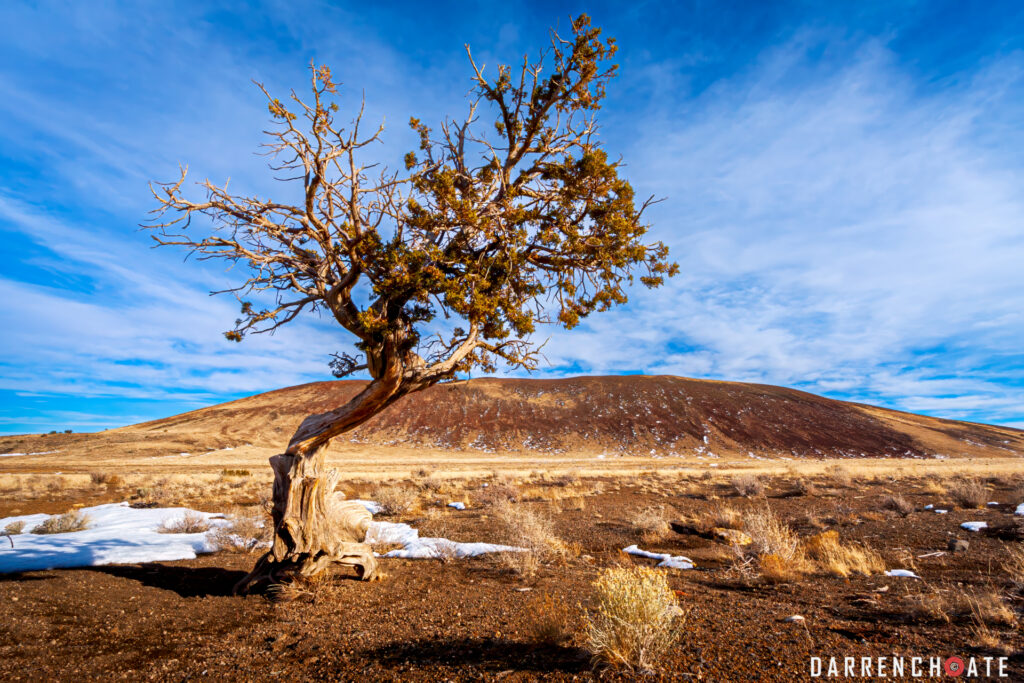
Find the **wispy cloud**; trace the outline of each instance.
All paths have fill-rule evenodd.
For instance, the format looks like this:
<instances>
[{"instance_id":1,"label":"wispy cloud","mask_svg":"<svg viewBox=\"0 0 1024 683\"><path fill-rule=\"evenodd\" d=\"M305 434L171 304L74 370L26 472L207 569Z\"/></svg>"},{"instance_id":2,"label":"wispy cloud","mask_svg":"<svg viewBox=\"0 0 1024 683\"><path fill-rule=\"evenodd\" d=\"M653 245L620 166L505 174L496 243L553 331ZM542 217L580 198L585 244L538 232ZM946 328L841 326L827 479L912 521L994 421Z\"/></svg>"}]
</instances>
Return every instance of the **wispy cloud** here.
<instances>
[{"instance_id":1,"label":"wispy cloud","mask_svg":"<svg viewBox=\"0 0 1024 683\"><path fill-rule=\"evenodd\" d=\"M874 34L817 26L750 34L767 16L696 35L684 45L649 37L647 7L610 15L612 31L623 37L623 72L603 113L605 143L624 158L637 192L667 197L651 211L652 237L669 243L684 272L663 290L635 292L630 306L593 318L571 334L549 329L547 374L647 372L783 384L844 398L959 418L1024 425L1024 229L1024 174L1018 152L1024 142L1024 55L998 50L928 77L893 45L902 38L898 24ZM179 163L245 193L280 194L255 152L267 114L250 78L264 80L277 93L302 85L310 57L339 66L347 105L365 89L370 120L389 120L384 159L397 159L412 142L402 123L412 114L432 121L466 107L461 44L465 39L486 63L516 58L553 20L516 7L472 12L460 18L459 37L424 29L433 19L425 14L358 12L312 3L299 13L283 2L224 18L206 5L89 6L69 2L46 9L12 4L1 9L0 136L7 161L0 165L0 235L12 253L1 277L0 431L110 425L327 376L326 357L350 341L315 317L236 346L220 336L237 314L233 299L206 295L236 282L238 274L149 247L137 225L151 206L146 181L172 177Z\"/></svg>"}]
</instances>

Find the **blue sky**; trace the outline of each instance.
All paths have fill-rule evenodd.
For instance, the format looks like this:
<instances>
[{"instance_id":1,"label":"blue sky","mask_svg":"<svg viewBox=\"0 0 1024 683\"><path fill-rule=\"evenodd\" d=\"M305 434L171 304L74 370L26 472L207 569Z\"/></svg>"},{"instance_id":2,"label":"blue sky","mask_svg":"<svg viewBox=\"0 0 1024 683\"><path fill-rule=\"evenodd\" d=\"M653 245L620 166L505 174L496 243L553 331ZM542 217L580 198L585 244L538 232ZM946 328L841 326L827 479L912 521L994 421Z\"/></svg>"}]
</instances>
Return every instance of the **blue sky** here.
<instances>
[{"instance_id":1,"label":"blue sky","mask_svg":"<svg viewBox=\"0 0 1024 683\"><path fill-rule=\"evenodd\" d=\"M653 235L669 244L683 272L661 291L637 290L629 306L591 319L571 334L550 330L545 376L647 372L779 384L837 397L934 415L1024 427L1024 76L1024 5L1018 2L746 3L385 3L385 7L323 2L84 2L4 2L0 8L0 230L4 253L0 285L0 432L101 429L154 418L274 388L330 377L326 361L350 341L336 328L314 317L237 345L223 339L237 312L233 299L206 295L239 279L215 264L183 262L183 253L153 249L137 227L152 207L146 182L173 178L178 165L242 192L280 195L256 152L268 115L253 78L279 93L305 86L309 59L329 64L343 84L342 105L352 105L365 92L369 120L386 119L381 159L392 162L416 144L404 124L412 114L429 123L464 111L470 79L462 44L491 67L541 47L550 25L566 28L568 16L585 10L620 44L620 72L601 115L606 148L623 158L638 194L665 196L649 213Z\"/></svg>"}]
</instances>

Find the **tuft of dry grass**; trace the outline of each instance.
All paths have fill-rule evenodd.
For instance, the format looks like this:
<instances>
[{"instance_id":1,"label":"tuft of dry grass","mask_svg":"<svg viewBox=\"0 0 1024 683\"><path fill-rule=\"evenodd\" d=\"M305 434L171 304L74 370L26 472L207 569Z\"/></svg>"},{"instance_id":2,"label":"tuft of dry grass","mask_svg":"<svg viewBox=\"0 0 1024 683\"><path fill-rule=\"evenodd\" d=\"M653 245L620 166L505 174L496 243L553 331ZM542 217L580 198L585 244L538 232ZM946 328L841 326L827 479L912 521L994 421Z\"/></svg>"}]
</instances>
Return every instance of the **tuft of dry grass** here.
<instances>
[{"instance_id":1,"label":"tuft of dry grass","mask_svg":"<svg viewBox=\"0 0 1024 683\"><path fill-rule=\"evenodd\" d=\"M957 506L966 509L984 508L988 499L988 493L986 488L980 480L967 478L959 478L952 483L948 492Z\"/></svg>"},{"instance_id":2,"label":"tuft of dry grass","mask_svg":"<svg viewBox=\"0 0 1024 683\"><path fill-rule=\"evenodd\" d=\"M851 473L845 466L836 464L830 466L826 469L825 474L828 483L835 487L842 488L848 488L852 485L853 477Z\"/></svg>"},{"instance_id":3,"label":"tuft of dry grass","mask_svg":"<svg viewBox=\"0 0 1024 683\"><path fill-rule=\"evenodd\" d=\"M838 531L830 530L805 539L802 543L804 552L824 571L832 575L844 578L852 574L868 576L881 573L885 570L884 562L879 554L867 546L857 545L844 545L840 543Z\"/></svg>"},{"instance_id":4,"label":"tuft of dry grass","mask_svg":"<svg viewBox=\"0 0 1024 683\"><path fill-rule=\"evenodd\" d=\"M937 495L944 495L947 491L946 487L938 476L933 474L925 477L922 486L922 490L926 493Z\"/></svg>"},{"instance_id":5,"label":"tuft of dry grass","mask_svg":"<svg viewBox=\"0 0 1024 683\"><path fill-rule=\"evenodd\" d=\"M561 645L571 639L574 631L575 612L566 601L560 597L545 592L535 597L529 604L527 612L533 616L530 627L534 640L539 643L551 646Z\"/></svg>"},{"instance_id":6,"label":"tuft of dry grass","mask_svg":"<svg viewBox=\"0 0 1024 683\"><path fill-rule=\"evenodd\" d=\"M758 555L776 555L787 561L797 559L801 554L801 550L799 538L789 525L779 519L770 508L766 507L760 510L749 512L744 516L744 528L751 537L752 541L750 550Z\"/></svg>"},{"instance_id":7,"label":"tuft of dry grass","mask_svg":"<svg viewBox=\"0 0 1024 683\"><path fill-rule=\"evenodd\" d=\"M91 523L89 516L77 510L73 510L61 515L52 516L45 520L39 525L32 529L31 533L41 535L67 533L82 531L88 529Z\"/></svg>"},{"instance_id":8,"label":"tuft of dry grass","mask_svg":"<svg viewBox=\"0 0 1024 683\"><path fill-rule=\"evenodd\" d=\"M189 534L206 532L210 529L210 525L206 517L196 512L191 511L187 511L183 517L171 520L165 520L157 530L160 533L185 533Z\"/></svg>"},{"instance_id":9,"label":"tuft of dry grass","mask_svg":"<svg viewBox=\"0 0 1024 683\"><path fill-rule=\"evenodd\" d=\"M207 539L216 551L235 553L254 553L269 542L273 531L272 525L265 511L259 506L237 508L227 516L228 523L214 528L207 533Z\"/></svg>"},{"instance_id":10,"label":"tuft of dry grass","mask_svg":"<svg viewBox=\"0 0 1024 683\"><path fill-rule=\"evenodd\" d=\"M1024 597L1024 546L1016 544L1010 546L1006 546L1008 557L1001 566L1010 582L1014 592L1018 595Z\"/></svg>"},{"instance_id":11,"label":"tuft of dry grass","mask_svg":"<svg viewBox=\"0 0 1024 683\"><path fill-rule=\"evenodd\" d=\"M768 507L761 510L748 513L744 516L744 528L753 541L748 548L744 549L738 546L734 549L739 558L737 569L743 569L738 573L745 574L752 557L757 559L757 564L762 576L769 581L780 582L792 580L810 571L810 566L797 535L787 524L779 519Z\"/></svg>"},{"instance_id":12,"label":"tuft of dry grass","mask_svg":"<svg viewBox=\"0 0 1024 683\"><path fill-rule=\"evenodd\" d=\"M526 548L524 552L501 553L501 559L504 565L520 576L529 577L534 576L542 563L558 559L563 559L568 555L569 549L563 540L555 533L553 521L540 513L521 505L505 502L497 505L495 510L497 518L506 528L511 545Z\"/></svg>"},{"instance_id":13,"label":"tuft of dry grass","mask_svg":"<svg viewBox=\"0 0 1024 683\"><path fill-rule=\"evenodd\" d=\"M112 488L116 488L124 485L124 480L120 475L104 472L90 472L90 482L95 486L106 486Z\"/></svg>"},{"instance_id":14,"label":"tuft of dry grass","mask_svg":"<svg viewBox=\"0 0 1024 683\"><path fill-rule=\"evenodd\" d=\"M882 498L881 505L882 509L893 511L903 517L907 517L914 510L914 506L901 495L889 495Z\"/></svg>"},{"instance_id":15,"label":"tuft of dry grass","mask_svg":"<svg viewBox=\"0 0 1024 683\"><path fill-rule=\"evenodd\" d=\"M731 481L732 486L738 494L745 497L749 497L759 495L764 492L764 484L759 476L752 474L741 474L733 477Z\"/></svg>"},{"instance_id":16,"label":"tuft of dry grass","mask_svg":"<svg viewBox=\"0 0 1024 683\"><path fill-rule=\"evenodd\" d=\"M652 543L660 541L667 537L671 531L669 523L669 515L666 510L665 506L649 506L635 512L631 520L631 525L634 532L646 543Z\"/></svg>"},{"instance_id":17,"label":"tuft of dry grass","mask_svg":"<svg viewBox=\"0 0 1024 683\"><path fill-rule=\"evenodd\" d=\"M12 536L22 534L25 527L25 521L15 521L7 524L4 528L0 535Z\"/></svg>"},{"instance_id":18,"label":"tuft of dry grass","mask_svg":"<svg viewBox=\"0 0 1024 683\"><path fill-rule=\"evenodd\" d=\"M381 507L381 514L389 516L399 516L415 512L420 508L419 492L414 489L402 486L384 486L373 489L372 497Z\"/></svg>"},{"instance_id":19,"label":"tuft of dry grass","mask_svg":"<svg viewBox=\"0 0 1024 683\"><path fill-rule=\"evenodd\" d=\"M334 575L329 571L323 571L311 576L297 576L286 582L271 585L268 590L268 595L273 601L284 603L299 602L317 605L337 603L339 596L339 588Z\"/></svg>"},{"instance_id":20,"label":"tuft of dry grass","mask_svg":"<svg viewBox=\"0 0 1024 683\"><path fill-rule=\"evenodd\" d=\"M521 500L523 497L518 487L512 484L500 482L492 482L486 487L482 488L473 495L479 506L494 506L514 501Z\"/></svg>"},{"instance_id":21,"label":"tuft of dry grass","mask_svg":"<svg viewBox=\"0 0 1024 683\"><path fill-rule=\"evenodd\" d=\"M679 639L684 616L663 572L643 567L621 567L604 570L594 583L596 610L587 616L586 634L595 667L618 669L637 674L654 674Z\"/></svg>"},{"instance_id":22,"label":"tuft of dry grass","mask_svg":"<svg viewBox=\"0 0 1024 683\"><path fill-rule=\"evenodd\" d=\"M967 597L966 601L969 608L969 615L975 623L987 626L1003 626L1007 627L1016 625L1017 621L1016 614L996 591L989 588L977 591Z\"/></svg>"}]
</instances>

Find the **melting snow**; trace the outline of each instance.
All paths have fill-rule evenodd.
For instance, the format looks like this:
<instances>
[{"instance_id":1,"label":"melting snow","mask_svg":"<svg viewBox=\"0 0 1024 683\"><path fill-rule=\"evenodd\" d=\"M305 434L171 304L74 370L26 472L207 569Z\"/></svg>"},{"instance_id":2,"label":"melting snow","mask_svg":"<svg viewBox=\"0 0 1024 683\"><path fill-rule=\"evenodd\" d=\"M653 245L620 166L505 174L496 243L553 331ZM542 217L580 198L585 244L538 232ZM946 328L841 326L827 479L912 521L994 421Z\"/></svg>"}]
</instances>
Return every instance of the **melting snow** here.
<instances>
[{"instance_id":1,"label":"melting snow","mask_svg":"<svg viewBox=\"0 0 1024 683\"><path fill-rule=\"evenodd\" d=\"M974 532L977 532L988 527L987 522L981 521L977 521L975 522L965 522L960 525L963 529Z\"/></svg>"},{"instance_id":2,"label":"melting snow","mask_svg":"<svg viewBox=\"0 0 1024 683\"><path fill-rule=\"evenodd\" d=\"M947 514L948 512L948 510L944 509L934 509L934 512L938 514Z\"/></svg>"},{"instance_id":3,"label":"melting snow","mask_svg":"<svg viewBox=\"0 0 1024 683\"><path fill-rule=\"evenodd\" d=\"M449 557L463 558L498 552L524 552L525 548L478 542L462 543L443 538L420 538L418 530L405 523L373 522L368 529L366 543L401 544L403 548L387 552L381 557L388 558L419 559L434 559Z\"/></svg>"},{"instance_id":4,"label":"melting snow","mask_svg":"<svg viewBox=\"0 0 1024 683\"><path fill-rule=\"evenodd\" d=\"M376 502L358 499L352 501L360 504L364 506L371 515L378 514L383 511L383 506Z\"/></svg>"},{"instance_id":5,"label":"melting snow","mask_svg":"<svg viewBox=\"0 0 1024 683\"><path fill-rule=\"evenodd\" d=\"M920 579L920 577L913 572L909 570L903 569L895 569L893 570L889 570L884 573L888 576L895 577L915 578Z\"/></svg>"},{"instance_id":6,"label":"melting snow","mask_svg":"<svg viewBox=\"0 0 1024 683\"><path fill-rule=\"evenodd\" d=\"M30 456L58 453L59 453L59 450L53 450L55 451L38 452L26 453L22 452L0 453L0 457Z\"/></svg>"},{"instance_id":7,"label":"melting snow","mask_svg":"<svg viewBox=\"0 0 1024 683\"><path fill-rule=\"evenodd\" d=\"M204 533L184 534L166 534L156 531L164 522L181 519L188 511L206 517L214 525L221 523L215 514L191 511L186 508L133 509L125 502L80 509L91 519L90 527L84 531L46 535L28 533L51 515L37 514L0 519L0 528L14 522L25 522L25 532L11 537L14 547L5 541L0 548L0 573L112 564L193 559L196 554L213 551Z\"/></svg>"},{"instance_id":8,"label":"melting snow","mask_svg":"<svg viewBox=\"0 0 1024 683\"><path fill-rule=\"evenodd\" d=\"M624 553L647 558L660 560L657 566L661 567L679 569L693 569L695 565L692 560L683 556L676 556L666 553L654 553L640 549L635 544L623 549Z\"/></svg>"},{"instance_id":9,"label":"melting snow","mask_svg":"<svg viewBox=\"0 0 1024 683\"><path fill-rule=\"evenodd\" d=\"M1021 503L1016 509L1014 515L1024 516L1024 503Z\"/></svg>"},{"instance_id":10,"label":"melting snow","mask_svg":"<svg viewBox=\"0 0 1024 683\"><path fill-rule=\"evenodd\" d=\"M466 505L462 502L457 501L453 502L449 502L447 506L461 511L466 509Z\"/></svg>"}]
</instances>

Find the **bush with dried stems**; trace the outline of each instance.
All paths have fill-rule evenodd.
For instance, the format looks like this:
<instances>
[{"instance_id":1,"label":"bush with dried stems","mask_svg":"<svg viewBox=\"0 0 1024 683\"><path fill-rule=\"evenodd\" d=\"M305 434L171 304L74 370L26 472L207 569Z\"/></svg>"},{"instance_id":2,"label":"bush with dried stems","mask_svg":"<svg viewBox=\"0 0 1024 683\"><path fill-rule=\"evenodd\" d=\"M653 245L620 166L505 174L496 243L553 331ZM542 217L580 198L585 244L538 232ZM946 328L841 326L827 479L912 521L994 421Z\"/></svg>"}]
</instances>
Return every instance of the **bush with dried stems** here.
<instances>
[{"instance_id":1,"label":"bush with dried stems","mask_svg":"<svg viewBox=\"0 0 1024 683\"><path fill-rule=\"evenodd\" d=\"M534 640L539 643L551 646L560 645L570 640L573 636L576 617L575 611L562 597L545 592L530 601L527 611L533 616L530 626Z\"/></svg>"},{"instance_id":2,"label":"bush with dried stems","mask_svg":"<svg viewBox=\"0 0 1024 683\"><path fill-rule=\"evenodd\" d=\"M479 506L493 506L513 501L521 500L523 496L519 488L512 484L503 482L490 482L488 486L481 488L478 492L474 493L474 498Z\"/></svg>"},{"instance_id":3,"label":"bush with dried stems","mask_svg":"<svg viewBox=\"0 0 1024 683\"><path fill-rule=\"evenodd\" d=\"M965 509L973 509L985 507L988 499L988 491L984 485L980 480L965 477L954 480L947 491L958 506Z\"/></svg>"},{"instance_id":4,"label":"bush with dried stems","mask_svg":"<svg viewBox=\"0 0 1024 683\"><path fill-rule=\"evenodd\" d=\"M887 495L881 499L880 504L883 509L895 512L904 518L914 511L914 506L901 495L896 495Z\"/></svg>"},{"instance_id":5,"label":"bush with dried stems","mask_svg":"<svg viewBox=\"0 0 1024 683\"><path fill-rule=\"evenodd\" d=\"M199 513L192 511L187 511L182 517L178 518L165 520L156 531L163 533L180 533L184 534L201 533L208 531L211 528L209 522L205 516Z\"/></svg>"},{"instance_id":6,"label":"bush with dried stems","mask_svg":"<svg viewBox=\"0 0 1024 683\"><path fill-rule=\"evenodd\" d=\"M748 497L759 495L764 492L764 484L759 476L752 474L739 474L732 478L731 483L736 492L741 496Z\"/></svg>"},{"instance_id":7,"label":"bush with dried stems","mask_svg":"<svg viewBox=\"0 0 1024 683\"><path fill-rule=\"evenodd\" d=\"M56 534L82 531L89 528L91 524L91 520L89 516L77 510L73 510L66 513L49 517L36 527L32 529L31 533L43 535L48 534Z\"/></svg>"},{"instance_id":8,"label":"bush with dried stems","mask_svg":"<svg viewBox=\"0 0 1024 683\"><path fill-rule=\"evenodd\" d=\"M272 524L265 510L260 506L238 507L228 515L226 524L215 527L207 533L207 539L214 550L218 551L236 553L254 553L269 543L272 532Z\"/></svg>"},{"instance_id":9,"label":"bush with dried stems","mask_svg":"<svg viewBox=\"0 0 1024 683\"><path fill-rule=\"evenodd\" d=\"M501 560L505 566L521 576L528 577L535 575L541 564L558 559L564 559L569 553L569 548L561 538L556 534L553 521L541 513L519 504L514 504L506 501L495 506L496 517L506 530L509 544L526 549L522 552L501 553Z\"/></svg>"},{"instance_id":10,"label":"bush with dried stems","mask_svg":"<svg viewBox=\"0 0 1024 683\"><path fill-rule=\"evenodd\" d=\"M878 553L866 545L850 544L845 545L840 543L838 531L830 530L805 539L802 543L803 552L825 572L834 576L845 578L852 574L868 576L883 573L885 569L884 561Z\"/></svg>"},{"instance_id":11,"label":"bush with dried stems","mask_svg":"<svg viewBox=\"0 0 1024 683\"><path fill-rule=\"evenodd\" d=\"M595 667L618 669L635 674L655 674L668 653L678 642L685 617L667 580L665 572L645 567L619 567L604 570L594 583L596 609L587 615L585 631Z\"/></svg>"},{"instance_id":12,"label":"bush with dried stems","mask_svg":"<svg viewBox=\"0 0 1024 683\"><path fill-rule=\"evenodd\" d=\"M852 485L853 479L852 475L848 469L842 465L835 464L828 467L824 473L829 483L833 486L843 488L848 488Z\"/></svg>"},{"instance_id":13,"label":"bush with dried stems","mask_svg":"<svg viewBox=\"0 0 1024 683\"><path fill-rule=\"evenodd\" d=\"M96 486L106 486L111 488L115 488L124 485L124 480L120 475L104 472L90 472L90 482Z\"/></svg>"},{"instance_id":14,"label":"bush with dried stems","mask_svg":"<svg viewBox=\"0 0 1024 683\"><path fill-rule=\"evenodd\" d=\"M653 543L663 540L672 532L669 524L670 514L662 504L661 506L649 506L637 511L631 519L631 525L634 532L646 543Z\"/></svg>"},{"instance_id":15,"label":"bush with dried stems","mask_svg":"<svg viewBox=\"0 0 1024 683\"><path fill-rule=\"evenodd\" d=\"M25 521L14 521L16 522L11 522L6 525L0 535L10 536L22 534L25 527Z\"/></svg>"},{"instance_id":16,"label":"bush with dried stems","mask_svg":"<svg viewBox=\"0 0 1024 683\"><path fill-rule=\"evenodd\" d=\"M1024 597L1024 546L1017 544L1006 546L1008 556L1001 566L1003 570L1006 574L1014 592L1020 597Z\"/></svg>"},{"instance_id":17,"label":"bush with dried stems","mask_svg":"<svg viewBox=\"0 0 1024 683\"><path fill-rule=\"evenodd\" d=\"M371 495L374 501L381 505L381 514L389 516L399 516L415 512L420 506L419 492L410 487L400 486L381 486L374 489Z\"/></svg>"},{"instance_id":18,"label":"bush with dried stems","mask_svg":"<svg viewBox=\"0 0 1024 683\"><path fill-rule=\"evenodd\" d=\"M747 562L751 557L756 558L758 567L762 576L769 581L778 582L789 581L807 573L811 568L805 555L798 536L788 524L778 518L772 510L766 506L759 510L751 511L744 515L744 527L751 539L751 544L745 549L738 546L735 549L741 563Z\"/></svg>"}]
</instances>

